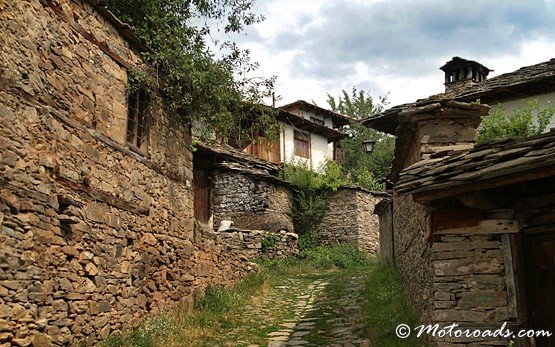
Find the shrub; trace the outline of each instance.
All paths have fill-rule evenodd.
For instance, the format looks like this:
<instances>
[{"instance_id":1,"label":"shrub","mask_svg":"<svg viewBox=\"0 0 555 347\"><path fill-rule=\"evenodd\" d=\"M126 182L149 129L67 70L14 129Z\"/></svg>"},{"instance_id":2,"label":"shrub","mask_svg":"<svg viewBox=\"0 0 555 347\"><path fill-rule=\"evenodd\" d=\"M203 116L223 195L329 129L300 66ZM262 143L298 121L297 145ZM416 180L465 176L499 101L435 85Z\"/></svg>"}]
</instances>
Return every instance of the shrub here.
<instances>
[{"instance_id":1,"label":"shrub","mask_svg":"<svg viewBox=\"0 0 555 347\"><path fill-rule=\"evenodd\" d=\"M317 241L314 230L324 217L328 207L328 196L331 191L337 190L341 186L350 183L342 174L341 169L338 164L332 161L328 161L320 169L321 175L309 169L306 163L298 162L294 162L290 164L286 164L282 172L282 177L291 183L294 191L293 204L293 219L296 231L300 235L299 248L311 247L315 245Z\"/></svg>"},{"instance_id":2,"label":"shrub","mask_svg":"<svg viewBox=\"0 0 555 347\"><path fill-rule=\"evenodd\" d=\"M269 234L262 240L261 247L264 252L275 246L276 243L278 239L278 236L274 234Z\"/></svg>"},{"instance_id":3,"label":"shrub","mask_svg":"<svg viewBox=\"0 0 555 347\"><path fill-rule=\"evenodd\" d=\"M549 103L546 108L541 108L538 99L530 101L525 105L518 108L511 114L507 115L505 110L501 108L482 118L482 121L478 129L479 134L477 143L481 143L510 138L521 138L541 134L546 128L555 113L555 108Z\"/></svg>"},{"instance_id":4,"label":"shrub","mask_svg":"<svg viewBox=\"0 0 555 347\"><path fill-rule=\"evenodd\" d=\"M356 181L357 185L361 187L366 189L379 191L383 190L383 185L378 182L371 171L365 168L358 171L357 172L356 177Z\"/></svg>"}]
</instances>

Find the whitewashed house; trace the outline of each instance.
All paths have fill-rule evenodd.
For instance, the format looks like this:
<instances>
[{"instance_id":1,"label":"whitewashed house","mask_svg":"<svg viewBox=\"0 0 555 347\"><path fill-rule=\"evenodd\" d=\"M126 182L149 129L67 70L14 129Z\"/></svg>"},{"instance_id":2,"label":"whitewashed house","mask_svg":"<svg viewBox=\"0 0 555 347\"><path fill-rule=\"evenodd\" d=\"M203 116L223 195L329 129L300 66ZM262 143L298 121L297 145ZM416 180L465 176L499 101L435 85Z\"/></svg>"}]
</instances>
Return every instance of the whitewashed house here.
<instances>
[{"instance_id":1,"label":"whitewashed house","mask_svg":"<svg viewBox=\"0 0 555 347\"><path fill-rule=\"evenodd\" d=\"M315 171L320 171L323 167L327 160L341 160L341 153L338 142L347 135L337 129L348 124L351 119L347 116L328 110L302 100L298 101L279 107L277 117L280 128L279 139L271 144L264 141L258 141L246 147L243 151L277 164L286 163L304 164Z\"/></svg>"}]
</instances>

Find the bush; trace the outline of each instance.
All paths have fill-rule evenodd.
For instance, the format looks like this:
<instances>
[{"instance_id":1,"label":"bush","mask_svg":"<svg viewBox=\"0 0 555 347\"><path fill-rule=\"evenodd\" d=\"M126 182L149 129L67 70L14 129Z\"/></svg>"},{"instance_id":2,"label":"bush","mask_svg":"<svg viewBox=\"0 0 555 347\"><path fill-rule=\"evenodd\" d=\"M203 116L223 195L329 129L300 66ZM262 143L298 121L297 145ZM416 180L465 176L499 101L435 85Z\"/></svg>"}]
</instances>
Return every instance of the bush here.
<instances>
[{"instance_id":1,"label":"bush","mask_svg":"<svg viewBox=\"0 0 555 347\"><path fill-rule=\"evenodd\" d=\"M274 234L269 234L263 239L261 244L262 250L262 251L266 252L267 251L275 246L277 241L278 241L278 236Z\"/></svg>"},{"instance_id":2,"label":"bush","mask_svg":"<svg viewBox=\"0 0 555 347\"><path fill-rule=\"evenodd\" d=\"M300 235L299 246L300 249L314 246L316 241L314 228L315 229L325 216L328 206L328 197L330 192L336 190L341 186L350 183L342 174L341 169L338 164L332 161L328 161L319 170L323 174L319 174L309 169L305 162L294 162L290 164L286 164L282 172L282 177L292 184L294 192L293 203L293 220L296 232Z\"/></svg>"},{"instance_id":3,"label":"bush","mask_svg":"<svg viewBox=\"0 0 555 347\"><path fill-rule=\"evenodd\" d=\"M546 128L555 113L555 108L550 104L545 108L541 108L538 99L529 101L526 105L520 107L508 116L503 108L498 109L491 114L482 118L482 122L478 128L479 137L476 143L481 143L510 138L521 138L541 134Z\"/></svg>"},{"instance_id":4,"label":"bush","mask_svg":"<svg viewBox=\"0 0 555 347\"><path fill-rule=\"evenodd\" d=\"M365 168L358 171L356 173L356 181L357 185L361 187L366 189L379 191L383 190L383 185L378 182L371 171Z\"/></svg>"}]
</instances>

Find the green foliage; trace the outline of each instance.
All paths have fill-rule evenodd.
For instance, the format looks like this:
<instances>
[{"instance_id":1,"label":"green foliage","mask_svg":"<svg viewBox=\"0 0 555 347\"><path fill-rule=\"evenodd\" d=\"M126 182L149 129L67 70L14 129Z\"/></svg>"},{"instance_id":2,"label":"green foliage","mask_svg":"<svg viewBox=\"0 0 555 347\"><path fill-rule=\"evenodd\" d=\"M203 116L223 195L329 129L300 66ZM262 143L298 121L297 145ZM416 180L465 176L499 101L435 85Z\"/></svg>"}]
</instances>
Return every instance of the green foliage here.
<instances>
[{"instance_id":1,"label":"green foliage","mask_svg":"<svg viewBox=\"0 0 555 347\"><path fill-rule=\"evenodd\" d=\"M342 168L344 172L351 176L352 180L362 187L373 190L382 190L383 188L376 180L387 177L392 163L395 143L394 138L388 135L366 127L358 122L359 121L382 111L388 103L387 96L381 97L376 105L368 92L353 87L351 94L343 89L341 97L335 98L328 94L328 103L333 111L341 113L352 117L357 121L353 122L344 129L347 133L349 137L341 141L340 145L345 155L345 159L342 163ZM364 141L371 140L378 141L375 146L373 153L369 154L365 152Z\"/></svg>"},{"instance_id":2,"label":"green foliage","mask_svg":"<svg viewBox=\"0 0 555 347\"><path fill-rule=\"evenodd\" d=\"M374 176L374 174L368 168L363 168L359 170L361 171L356 171L356 175L353 175L356 180L357 185L364 188L372 190L377 190L375 191L383 190L383 185L378 182Z\"/></svg>"},{"instance_id":3,"label":"green foliage","mask_svg":"<svg viewBox=\"0 0 555 347\"><path fill-rule=\"evenodd\" d=\"M270 249L275 246L275 245L278 240L278 236L274 234L268 234L263 240L261 244L262 250L264 252Z\"/></svg>"},{"instance_id":4,"label":"green foliage","mask_svg":"<svg viewBox=\"0 0 555 347\"><path fill-rule=\"evenodd\" d=\"M416 340L415 333L406 339L401 339L396 336L395 331L396 327L400 324L406 324L410 327L413 328L419 325L418 318L405 293L400 276L396 268L391 264L377 262L377 263L369 267L370 272L364 288L364 297L367 299L365 303L365 311L373 313L366 316L369 323L365 325L368 331L363 332L367 336L372 336L374 341L384 346L424 346L424 342Z\"/></svg>"},{"instance_id":5,"label":"green foliage","mask_svg":"<svg viewBox=\"0 0 555 347\"><path fill-rule=\"evenodd\" d=\"M343 185L350 184L349 180L344 177L338 164L333 161L327 161L319 171L323 173L317 173L309 169L306 163L300 162L285 164L282 173L282 178L291 183L295 194L293 196L293 218L295 229L300 236L299 245L301 249L314 246L317 242L317 236L315 229L325 216L328 206L328 196L330 192L336 190Z\"/></svg>"},{"instance_id":6,"label":"green foliage","mask_svg":"<svg viewBox=\"0 0 555 347\"><path fill-rule=\"evenodd\" d=\"M333 111L350 116L357 120L363 119L382 111L388 103L387 99L387 95L379 98L378 103L375 103L369 92L363 90L359 90L355 87L353 87L350 94L346 90L342 90L341 95L337 99L329 94L327 94L329 104Z\"/></svg>"},{"instance_id":7,"label":"green foliage","mask_svg":"<svg viewBox=\"0 0 555 347\"><path fill-rule=\"evenodd\" d=\"M244 129L244 124L251 124L253 113L262 99L272 94L274 79L255 78L250 75L257 69L258 65L250 61L249 52L241 49L232 41L220 41L214 38L219 30L225 33L241 33L246 26L263 21L263 17L252 12L254 0L107 0L107 8L122 20L130 24L134 32L150 49L141 54L147 65L130 72L130 84L148 88L161 96L165 109L185 122L198 121L213 134L225 136L244 130L243 138L252 133L251 129ZM273 117L260 116L254 119L267 128L274 122ZM212 51L218 51L218 58Z\"/></svg>"},{"instance_id":8,"label":"green foliage","mask_svg":"<svg viewBox=\"0 0 555 347\"><path fill-rule=\"evenodd\" d=\"M241 302L239 293L233 291L227 290L221 287L212 286L207 288L204 295L199 295L195 300L195 308L214 312L223 312L230 311L236 308Z\"/></svg>"},{"instance_id":9,"label":"green foliage","mask_svg":"<svg viewBox=\"0 0 555 347\"><path fill-rule=\"evenodd\" d=\"M547 107L541 109L539 101L535 99L518 108L511 114L507 115L503 108L499 108L492 113L482 118L482 121L478 129L479 134L477 143L481 143L510 138L521 138L541 134L545 129L555 114L555 107L549 103Z\"/></svg>"},{"instance_id":10,"label":"green foliage","mask_svg":"<svg viewBox=\"0 0 555 347\"><path fill-rule=\"evenodd\" d=\"M371 260L367 254L359 249L355 246L346 244L339 244L334 246L319 246L306 249L300 252L299 256L304 262L308 262L314 267L318 269L330 269L335 267L342 269L348 269L362 266L366 266L370 264Z\"/></svg>"}]
</instances>

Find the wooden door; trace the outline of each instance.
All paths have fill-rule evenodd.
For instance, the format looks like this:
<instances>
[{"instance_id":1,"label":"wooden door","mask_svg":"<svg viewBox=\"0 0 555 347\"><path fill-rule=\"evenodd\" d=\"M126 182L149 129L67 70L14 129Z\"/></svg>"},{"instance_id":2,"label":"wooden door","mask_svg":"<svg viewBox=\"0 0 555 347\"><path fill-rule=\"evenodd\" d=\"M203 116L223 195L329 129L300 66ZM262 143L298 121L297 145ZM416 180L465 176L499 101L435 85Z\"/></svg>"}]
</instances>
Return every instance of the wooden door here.
<instances>
[{"instance_id":1,"label":"wooden door","mask_svg":"<svg viewBox=\"0 0 555 347\"><path fill-rule=\"evenodd\" d=\"M379 231L380 253L381 258L390 262L394 262L394 252L393 217L393 206L392 201L381 201L379 206L380 210L378 214L379 214Z\"/></svg>"},{"instance_id":2,"label":"wooden door","mask_svg":"<svg viewBox=\"0 0 555 347\"><path fill-rule=\"evenodd\" d=\"M554 334L549 338L536 338L536 343L538 347L555 347L555 231L548 233L544 233L524 236L524 250L523 255L525 266L525 271L529 328L537 330L547 330Z\"/></svg>"},{"instance_id":3,"label":"wooden door","mask_svg":"<svg viewBox=\"0 0 555 347\"><path fill-rule=\"evenodd\" d=\"M194 202L194 217L200 222L205 224L209 222L211 215L211 183L208 175L205 171L199 170L194 170L193 173Z\"/></svg>"}]
</instances>

